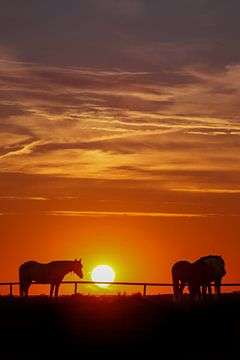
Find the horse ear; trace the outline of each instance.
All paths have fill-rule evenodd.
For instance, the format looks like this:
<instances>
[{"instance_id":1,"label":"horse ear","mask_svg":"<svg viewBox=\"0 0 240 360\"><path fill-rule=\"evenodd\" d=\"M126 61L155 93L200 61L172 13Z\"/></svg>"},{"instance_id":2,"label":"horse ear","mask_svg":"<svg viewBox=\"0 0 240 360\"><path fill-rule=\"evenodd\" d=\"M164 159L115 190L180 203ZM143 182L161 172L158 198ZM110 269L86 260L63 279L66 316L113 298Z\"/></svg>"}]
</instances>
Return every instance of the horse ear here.
<instances>
[{"instance_id":1,"label":"horse ear","mask_svg":"<svg viewBox=\"0 0 240 360\"><path fill-rule=\"evenodd\" d=\"M79 260L80 264L81 262L81 257Z\"/></svg>"},{"instance_id":2,"label":"horse ear","mask_svg":"<svg viewBox=\"0 0 240 360\"><path fill-rule=\"evenodd\" d=\"M76 257L74 261L76 262L77 261Z\"/></svg>"}]
</instances>

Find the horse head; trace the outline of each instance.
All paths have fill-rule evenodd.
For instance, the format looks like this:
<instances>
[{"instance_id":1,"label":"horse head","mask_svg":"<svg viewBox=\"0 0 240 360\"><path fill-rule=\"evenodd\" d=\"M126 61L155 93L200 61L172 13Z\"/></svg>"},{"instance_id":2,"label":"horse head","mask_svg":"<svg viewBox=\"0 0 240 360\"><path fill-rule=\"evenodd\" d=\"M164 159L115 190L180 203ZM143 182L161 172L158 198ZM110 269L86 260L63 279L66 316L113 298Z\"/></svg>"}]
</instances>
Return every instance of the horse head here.
<instances>
[{"instance_id":1,"label":"horse head","mask_svg":"<svg viewBox=\"0 0 240 360\"><path fill-rule=\"evenodd\" d=\"M73 262L73 270L79 277L81 279L83 278L83 274L82 270L83 266L81 262L81 259L78 261L76 258Z\"/></svg>"}]
</instances>

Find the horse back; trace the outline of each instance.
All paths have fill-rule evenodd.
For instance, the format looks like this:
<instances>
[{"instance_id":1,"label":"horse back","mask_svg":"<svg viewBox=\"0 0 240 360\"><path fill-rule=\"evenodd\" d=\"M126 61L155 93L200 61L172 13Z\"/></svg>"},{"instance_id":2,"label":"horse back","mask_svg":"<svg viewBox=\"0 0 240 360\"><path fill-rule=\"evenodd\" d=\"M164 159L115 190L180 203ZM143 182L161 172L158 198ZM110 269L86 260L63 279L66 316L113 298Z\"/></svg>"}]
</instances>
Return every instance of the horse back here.
<instances>
[{"instance_id":1,"label":"horse back","mask_svg":"<svg viewBox=\"0 0 240 360\"><path fill-rule=\"evenodd\" d=\"M57 282L62 280L62 275L61 271L59 271L57 262L52 262L45 264L39 263L35 261L28 261L23 264L19 267L19 271L20 279L24 280L33 281L40 283L45 283L47 284L53 282Z\"/></svg>"},{"instance_id":2,"label":"horse back","mask_svg":"<svg viewBox=\"0 0 240 360\"><path fill-rule=\"evenodd\" d=\"M36 261L28 261L24 263L19 266L19 274L22 274L28 271L34 266L38 264Z\"/></svg>"}]
</instances>

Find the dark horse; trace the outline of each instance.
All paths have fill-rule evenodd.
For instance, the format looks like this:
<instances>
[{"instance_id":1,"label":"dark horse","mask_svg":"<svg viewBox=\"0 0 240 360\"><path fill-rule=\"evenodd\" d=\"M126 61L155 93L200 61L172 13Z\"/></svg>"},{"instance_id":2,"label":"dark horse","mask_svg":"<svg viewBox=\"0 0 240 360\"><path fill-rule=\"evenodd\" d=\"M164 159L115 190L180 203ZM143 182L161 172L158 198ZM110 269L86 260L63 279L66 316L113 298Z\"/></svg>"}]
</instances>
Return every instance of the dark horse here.
<instances>
[{"instance_id":1,"label":"dark horse","mask_svg":"<svg viewBox=\"0 0 240 360\"><path fill-rule=\"evenodd\" d=\"M196 295L198 299L202 298L206 298L207 288L210 296L212 292L211 287L211 283L213 282L215 286L215 293L219 299L221 292L221 284L222 278L226 273L225 267L225 263L222 257L215 255L209 255L200 258L192 264L190 281L189 282L189 286L190 296L193 300Z\"/></svg>"},{"instance_id":2,"label":"dark horse","mask_svg":"<svg viewBox=\"0 0 240 360\"><path fill-rule=\"evenodd\" d=\"M174 298L177 302L182 300L183 291L185 286L188 285L190 296L192 300L196 297L200 300L202 298L206 298L207 289L210 297L212 292L211 289L211 283L214 282L215 287L215 291L218 298L220 297L220 293L221 283L222 278L226 273L225 266L225 262L221 256L213 255L209 255L200 258L193 263L184 260L176 262L171 269L172 273L173 288L174 294Z\"/></svg>"},{"instance_id":3,"label":"dark horse","mask_svg":"<svg viewBox=\"0 0 240 360\"><path fill-rule=\"evenodd\" d=\"M53 298L54 287L55 289L55 298L57 298L60 284L67 273L73 272L77 274L82 280L83 274L82 270L83 266L81 262L81 258L78 262L76 259L73 261L53 261L49 263L45 264L39 263L35 261L30 261L26 262L19 267L19 271L20 293L21 297L27 298L28 292L30 286L33 281L40 284L50 284L50 297Z\"/></svg>"},{"instance_id":4,"label":"dark horse","mask_svg":"<svg viewBox=\"0 0 240 360\"><path fill-rule=\"evenodd\" d=\"M188 285L190 280L191 268L192 264L187 261L183 260L177 262L173 265L171 270L173 286L174 297L175 301L182 301L183 291L186 285Z\"/></svg>"}]
</instances>

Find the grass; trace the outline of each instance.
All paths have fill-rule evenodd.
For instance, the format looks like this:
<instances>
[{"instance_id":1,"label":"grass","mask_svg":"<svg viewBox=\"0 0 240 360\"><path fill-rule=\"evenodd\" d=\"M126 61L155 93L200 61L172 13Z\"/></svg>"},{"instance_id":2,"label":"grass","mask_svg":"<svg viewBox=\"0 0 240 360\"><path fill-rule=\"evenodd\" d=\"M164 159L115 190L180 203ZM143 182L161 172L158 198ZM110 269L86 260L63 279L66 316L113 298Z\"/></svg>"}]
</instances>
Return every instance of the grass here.
<instances>
[{"instance_id":1,"label":"grass","mask_svg":"<svg viewBox=\"0 0 240 360\"><path fill-rule=\"evenodd\" d=\"M214 300L198 303L191 303L187 300L180 304L175 304L172 300L172 295L151 296L143 297L139 292L131 296L122 293L115 295L105 295L99 296L78 294L70 296L61 296L56 300L51 300L46 296L33 296L26 300L15 297L0 296L1 342L0 357L4 359L51 359L64 358L69 359L74 356L79 359L83 357L83 353L87 354L87 358L94 356L107 359L121 356L125 358L143 356L150 358L170 359L174 357L181 359L233 359L238 359L238 350L240 315L240 293L224 294L221 300Z\"/></svg>"}]
</instances>

